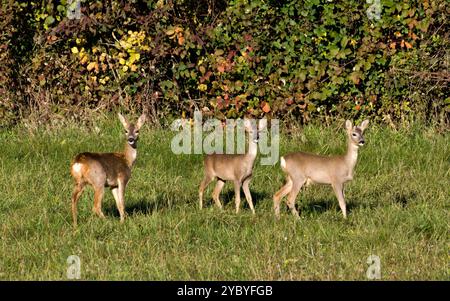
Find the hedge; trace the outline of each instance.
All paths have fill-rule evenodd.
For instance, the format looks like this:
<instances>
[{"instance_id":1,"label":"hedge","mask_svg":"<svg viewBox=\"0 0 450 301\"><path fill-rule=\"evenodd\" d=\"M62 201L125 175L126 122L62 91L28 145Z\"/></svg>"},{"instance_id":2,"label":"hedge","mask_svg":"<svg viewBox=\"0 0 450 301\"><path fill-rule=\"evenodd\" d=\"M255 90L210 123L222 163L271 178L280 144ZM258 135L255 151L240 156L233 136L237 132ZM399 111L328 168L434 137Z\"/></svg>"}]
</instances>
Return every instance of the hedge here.
<instances>
[{"instance_id":1,"label":"hedge","mask_svg":"<svg viewBox=\"0 0 450 301\"><path fill-rule=\"evenodd\" d=\"M420 0L415 1L373 0L364 1L344 0L230 0L88 1L80 0L80 16L66 15L71 1L23 1L4 0L1 9L0 25L2 29L0 36L0 126L15 124L30 118L43 122L71 119L84 120L94 113L120 109L132 112L144 110L156 122L181 116L192 116L195 109L218 118L266 117L306 123L312 120L325 121L331 118L371 118L394 126L419 121L449 125L450 100L448 91L449 75L449 2L445 0Z\"/></svg>"}]
</instances>

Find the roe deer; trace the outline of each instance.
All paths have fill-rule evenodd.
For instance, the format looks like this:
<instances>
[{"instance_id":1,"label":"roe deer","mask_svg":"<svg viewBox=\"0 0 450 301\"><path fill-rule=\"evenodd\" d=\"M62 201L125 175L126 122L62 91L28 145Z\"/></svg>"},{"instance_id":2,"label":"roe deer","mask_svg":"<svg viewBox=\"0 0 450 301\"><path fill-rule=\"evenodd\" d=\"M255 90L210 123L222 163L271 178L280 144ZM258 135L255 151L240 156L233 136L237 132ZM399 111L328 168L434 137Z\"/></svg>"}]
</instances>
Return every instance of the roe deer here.
<instances>
[{"instance_id":1,"label":"roe deer","mask_svg":"<svg viewBox=\"0 0 450 301\"><path fill-rule=\"evenodd\" d=\"M236 213L239 213L240 207L240 188L243 187L244 192L246 199L253 214L255 214L255 210L253 204L249 186L252 176L253 167L257 154L257 145L259 137L259 132L263 130L266 124L259 123L258 130L247 118L244 122L246 132L249 134L249 146L246 154L210 154L205 156L204 161L204 177L200 185L199 192L199 205L201 210L203 206L203 194L204 190L211 182L214 178L218 179L212 195L213 199L218 207L222 210L222 205L219 196L222 189L226 181L233 181L235 192L235 199Z\"/></svg>"},{"instance_id":2,"label":"roe deer","mask_svg":"<svg viewBox=\"0 0 450 301\"><path fill-rule=\"evenodd\" d=\"M369 120L363 121L360 126L353 126L351 121L347 120L345 124L348 140L348 147L345 155L327 157L318 155L301 152L290 153L281 158L280 163L282 169L286 174L286 183L273 197L275 214L277 218L279 217L280 205L281 199L289 193L287 204L294 216L298 217L298 213L295 207L295 200L301 188L304 184L308 185L312 183L325 184L331 184L337 198L344 217L347 217L344 195L344 183L353 179L353 172L357 161L358 147L364 145L365 141L363 135L364 130L368 127Z\"/></svg>"},{"instance_id":3,"label":"roe deer","mask_svg":"<svg viewBox=\"0 0 450 301\"><path fill-rule=\"evenodd\" d=\"M77 226L77 203L84 189L87 184L92 186L94 190L94 203L93 212L103 219L105 217L101 209L101 204L105 187L110 187L116 203L120 216L120 221L123 222L125 217L124 204L124 194L126 186L131 176L131 169L136 159L137 153L137 143L139 134L139 130L145 121L145 114L141 115L136 124L130 123L119 113L118 115L121 122L125 129L126 142L124 152L108 153L91 153L87 152L78 154L73 160L71 164L71 174L75 181L75 185L72 197L72 213L74 226Z\"/></svg>"}]
</instances>

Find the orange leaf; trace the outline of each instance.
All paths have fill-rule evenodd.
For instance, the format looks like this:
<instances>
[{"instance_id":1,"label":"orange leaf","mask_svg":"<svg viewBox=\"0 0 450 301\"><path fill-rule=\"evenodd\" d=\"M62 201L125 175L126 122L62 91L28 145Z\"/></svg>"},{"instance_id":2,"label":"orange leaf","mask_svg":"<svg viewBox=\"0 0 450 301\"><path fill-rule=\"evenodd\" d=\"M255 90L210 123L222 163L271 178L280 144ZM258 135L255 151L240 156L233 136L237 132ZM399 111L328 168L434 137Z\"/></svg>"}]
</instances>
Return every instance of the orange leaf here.
<instances>
[{"instance_id":1,"label":"orange leaf","mask_svg":"<svg viewBox=\"0 0 450 301\"><path fill-rule=\"evenodd\" d=\"M183 36L180 34L178 37L178 43L179 45L183 45L185 40Z\"/></svg>"},{"instance_id":2,"label":"orange leaf","mask_svg":"<svg viewBox=\"0 0 450 301\"><path fill-rule=\"evenodd\" d=\"M269 104L267 102L263 102L262 104L262 108L263 112L268 113L269 113L271 109Z\"/></svg>"},{"instance_id":3,"label":"orange leaf","mask_svg":"<svg viewBox=\"0 0 450 301\"><path fill-rule=\"evenodd\" d=\"M411 49L413 47L410 43L405 41L405 45L407 49Z\"/></svg>"},{"instance_id":4,"label":"orange leaf","mask_svg":"<svg viewBox=\"0 0 450 301\"><path fill-rule=\"evenodd\" d=\"M392 49L395 49L396 47L396 42L391 42L393 43L390 43L389 47Z\"/></svg>"}]
</instances>

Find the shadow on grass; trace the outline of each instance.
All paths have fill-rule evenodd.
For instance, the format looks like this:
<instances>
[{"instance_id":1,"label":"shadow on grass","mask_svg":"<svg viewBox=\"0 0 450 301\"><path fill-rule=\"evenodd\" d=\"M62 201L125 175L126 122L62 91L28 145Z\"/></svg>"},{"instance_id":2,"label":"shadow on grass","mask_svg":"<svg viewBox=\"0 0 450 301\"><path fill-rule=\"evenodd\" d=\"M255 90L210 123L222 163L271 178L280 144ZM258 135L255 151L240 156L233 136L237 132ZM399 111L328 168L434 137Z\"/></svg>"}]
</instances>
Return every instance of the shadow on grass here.
<instances>
[{"instance_id":1,"label":"shadow on grass","mask_svg":"<svg viewBox=\"0 0 450 301\"><path fill-rule=\"evenodd\" d=\"M407 207L407 206L411 200L413 200L417 198L417 193L415 192L411 192L405 193L401 192L403 193L398 193L394 194L392 201L397 204L398 204L403 208Z\"/></svg>"},{"instance_id":2,"label":"shadow on grass","mask_svg":"<svg viewBox=\"0 0 450 301\"><path fill-rule=\"evenodd\" d=\"M130 216L139 215L150 215L155 212L165 211L163 210L171 209L176 206L175 202L168 200L177 200L180 198L175 195L164 193L162 193L151 199L143 198L135 200L130 200L125 202L125 209L126 215ZM108 204L105 204L103 211L106 216L120 217L119 213L116 206L115 202L108 202Z\"/></svg>"},{"instance_id":3,"label":"shadow on grass","mask_svg":"<svg viewBox=\"0 0 450 301\"><path fill-rule=\"evenodd\" d=\"M228 205L229 203L233 203L234 205L235 199L235 193L234 189L227 189L225 188L222 192L220 198L224 206ZM251 195L253 204L255 208L258 206L258 203L267 198L271 197L268 193L259 191L254 191L250 190ZM241 205L245 209L249 209L249 206L246 200L245 195L241 188Z\"/></svg>"},{"instance_id":4,"label":"shadow on grass","mask_svg":"<svg viewBox=\"0 0 450 301\"><path fill-rule=\"evenodd\" d=\"M330 197L326 198L310 200L301 201L297 200L296 205L297 210L299 211L300 215L305 214L310 214L314 215L318 214L322 214L329 211L341 212L337 198ZM362 208L367 209L372 209L378 206L377 204L373 203L368 203L361 200L356 200L354 199L346 202L347 214L351 214L352 211ZM284 201L285 206L285 210L289 211L288 207Z\"/></svg>"}]
</instances>

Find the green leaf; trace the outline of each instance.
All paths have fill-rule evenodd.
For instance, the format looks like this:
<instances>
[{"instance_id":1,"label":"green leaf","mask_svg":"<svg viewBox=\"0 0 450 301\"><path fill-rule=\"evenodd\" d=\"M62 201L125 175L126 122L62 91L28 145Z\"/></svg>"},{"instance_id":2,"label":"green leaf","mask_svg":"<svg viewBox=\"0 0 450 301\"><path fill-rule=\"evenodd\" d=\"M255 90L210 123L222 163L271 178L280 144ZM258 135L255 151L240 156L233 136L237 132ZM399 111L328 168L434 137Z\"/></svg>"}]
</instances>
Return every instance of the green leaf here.
<instances>
[{"instance_id":1,"label":"green leaf","mask_svg":"<svg viewBox=\"0 0 450 301\"><path fill-rule=\"evenodd\" d=\"M54 17L52 16L47 16L47 17L44 22L44 24L48 26L54 23L55 21Z\"/></svg>"}]
</instances>

